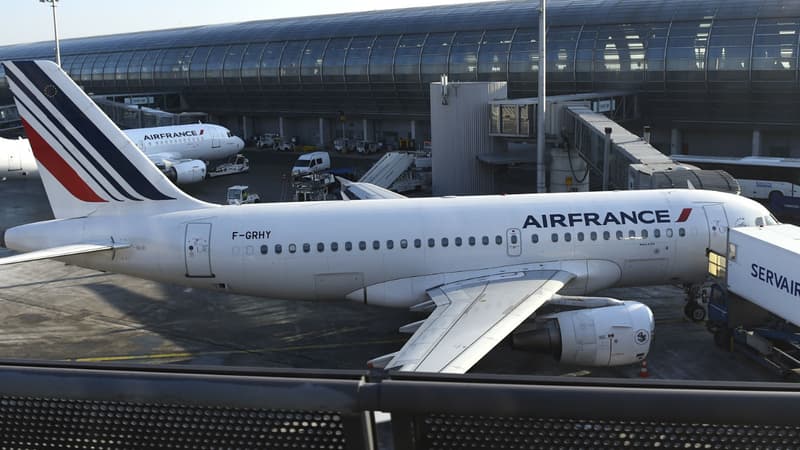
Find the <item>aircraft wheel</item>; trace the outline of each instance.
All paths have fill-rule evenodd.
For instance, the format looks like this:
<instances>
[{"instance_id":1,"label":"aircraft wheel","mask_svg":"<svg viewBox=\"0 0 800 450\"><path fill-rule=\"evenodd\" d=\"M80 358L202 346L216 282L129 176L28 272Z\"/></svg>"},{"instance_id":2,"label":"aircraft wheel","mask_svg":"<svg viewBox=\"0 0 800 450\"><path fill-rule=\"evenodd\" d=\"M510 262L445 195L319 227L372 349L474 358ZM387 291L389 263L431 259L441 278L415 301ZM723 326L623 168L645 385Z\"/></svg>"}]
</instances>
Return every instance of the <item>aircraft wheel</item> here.
<instances>
[{"instance_id":1,"label":"aircraft wheel","mask_svg":"<svg viewBox=\"0 0 800 450\"><path fill-rule=\"evenodd\" d=\"M706 311L701 305L693 301L688 302L684 308L684 312L687 318L688 318L694 322L700 322L704 320L706 316Z\"/></svg>"}]
</instances>

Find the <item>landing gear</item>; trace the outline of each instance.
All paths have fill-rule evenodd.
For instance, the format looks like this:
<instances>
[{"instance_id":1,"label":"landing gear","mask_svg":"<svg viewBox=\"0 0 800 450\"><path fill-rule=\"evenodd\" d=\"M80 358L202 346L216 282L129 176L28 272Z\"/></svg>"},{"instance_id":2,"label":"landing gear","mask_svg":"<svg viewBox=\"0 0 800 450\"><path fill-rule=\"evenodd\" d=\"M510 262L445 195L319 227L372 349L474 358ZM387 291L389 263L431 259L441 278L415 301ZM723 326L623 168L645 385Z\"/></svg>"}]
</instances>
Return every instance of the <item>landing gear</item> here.
<instances>
[{"instance_id":1,"label":"landing gear","mask_svg":"<svg viewBox=\"0 0 800 450\"><path fill-rule=\"evenodd\" d=\"M687 302L684 308L684 313L686 317L694 322L702 322L706 317L706 309L700 304L693 300Z\"/></svg>"},{"instance_id":2,"label":"landing gear","mask_svg":"<svg viewBox=\"0 0 800 450\"><path fill-rule=\"evenodd\" d=\"M690 320L694 322L701 322L705 320L707 312L705 307L708 303L708 289L704 289L704 285L689 285L684 287L687 297L687 302L684 308L684 315Z\"/></svg>"}]
</instances>

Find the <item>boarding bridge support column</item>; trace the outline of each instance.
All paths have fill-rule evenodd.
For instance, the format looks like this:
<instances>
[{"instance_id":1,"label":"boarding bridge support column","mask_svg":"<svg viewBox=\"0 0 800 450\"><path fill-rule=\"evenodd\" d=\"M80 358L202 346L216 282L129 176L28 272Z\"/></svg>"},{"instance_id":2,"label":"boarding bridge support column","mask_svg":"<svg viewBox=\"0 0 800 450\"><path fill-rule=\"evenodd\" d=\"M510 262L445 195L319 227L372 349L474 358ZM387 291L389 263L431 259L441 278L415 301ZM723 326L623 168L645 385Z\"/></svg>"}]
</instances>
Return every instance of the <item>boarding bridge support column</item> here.
<instances>
[{"instance_id":1,"label":"boarding bridge support column","mask_svg":"<svg viewBox=\"0 0 800 450\"><path fill-rule=\"evenodd\" d=\"M761 130L755 129L752 134L752 148L751 152L752 156L762 156L761 151L762 138L761 137Z\"/></svg>"},{"instance_id":2,"label":"boarding bridge support column","mask_svg":"<svg viewBox=\"0 0 800 450\"><path fill-rule=\"evenodd\" d=\"M604 191L608 190L609 178L611 147L611 140L612 128L607 126L604 130L605 134L604 149L603 163L603 167L602 190Z\"/></svg>"},{"instance_id":3,"label":"boarding bridge support column","mask_svg":"<svg viewBox=\"0 0 800 450\"><path fill-rule=\"evenodd\" d=\"M283 140L284 136L284 119L281 115L281 117L279 117L279 135Z\"/></svg>"},{"instance_id":4,"label":"boarding bridge support column","mask_svg":"<svg viewBox=\"0 0 800 450\"><path fill-rule=\"evenodd\" d=\"M681 154L682 140L681 132L678 128L674 128L671 130L670 151L670 155L677 155Z\"/></svg>"},{"instance_id":5,"label":"boarding bridge support column","mask_svg":"<svg viewBox=\"0 0 800 450\"><path fill-rule=\"evenodd\" d=\"M247 140L250 134L250 131L248 125L248 117L243 115L242 118L242 136L241 136L243 140Z\"/></svg>"},{"instance_id":6,"label":"boarding bridge support column","mask_svg":"<svg viewBox=\"0 0 800 450\"><path fill-rule=\"evenodd\" d=\"M365 141L369 141L368 136L368 122L366 118L362 119L362 139Z\"/></svg>"},{"instance_id":7,"label":"boarding bridge support column","mask_svg":"<svg viewBox=\"0 0 800 450\"><path fill-rule=\"evenodd\" d=\"M319 123L318 128L319 126L318 135L319 133L318 145L322 148L324 148L325 144L324 133L324 123L325 119L321 117L319 119Z\"/></svg>"},{"instance_id":8,"label":"boarding bridge support column","mask_svg":"<svg viewBox=\"0 0 800 450\"><path fill-rule=\"evenodd\" d=\"M416 140L416 120L413 120L413 118L410 122L410 126L411 138L412 140Z\"/></svg>"}]
</instances>

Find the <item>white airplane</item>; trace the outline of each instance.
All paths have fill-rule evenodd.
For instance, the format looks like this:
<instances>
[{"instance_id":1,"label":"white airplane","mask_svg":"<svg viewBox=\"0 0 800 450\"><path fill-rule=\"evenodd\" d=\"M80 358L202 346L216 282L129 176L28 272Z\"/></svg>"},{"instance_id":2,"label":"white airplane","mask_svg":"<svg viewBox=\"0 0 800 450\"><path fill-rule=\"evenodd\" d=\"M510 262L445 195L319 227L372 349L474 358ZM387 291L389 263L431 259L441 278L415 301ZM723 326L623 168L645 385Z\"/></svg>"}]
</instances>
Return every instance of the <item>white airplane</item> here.
<instances>
[{"instance_id":1,"label":"white airplane","mask_svg":"<svg viewBox=\"0 0 800 450\"><path fill-rule=\"evenodd\" d=\"M150 128L132 129L123 131L148 157L158 167L173 181L178 184L189 184L201 181L206 178L207 161L224 159L236 154L244 148L243 140L231 134L227 128L218 125L206 124L191 124ZM0 179L27 178L35 178L39 176L35 158L27 139L19 139L13 140L0 138Z\"/></svg>"},{"instance_id":2,"label":"white airplane","mask_svg":"<svg viewBox=\"0 0 800 450\"><path fill-rule=\"evenodd\" d=\"M564 363L600 366L636 363L647 357L654 329L653 313L640 302L581 296L613 286L703 282L707 267L706 249L723 250L728 226L751 226L776 223L764 206L739 196L702 190L669 190L433 198L395 198L365 201L289 203L225 206L206 204L183 193L147 161L146 157L60 69L52 62L4 62L6 75L41 168L44 185L56 219L11 228L4 234L7 247L22 253L1 259L2 265L54 257L81 266L196 287L268 297L329 300L346 298L357 302L431 312L428 318L400 329L414 334L398 352L371 360L372 366L411 371L464 373L509 334L523 348L546 348ZM534 316L545 303L569 306L569 310Z\"/></svg>"}]
</instances>

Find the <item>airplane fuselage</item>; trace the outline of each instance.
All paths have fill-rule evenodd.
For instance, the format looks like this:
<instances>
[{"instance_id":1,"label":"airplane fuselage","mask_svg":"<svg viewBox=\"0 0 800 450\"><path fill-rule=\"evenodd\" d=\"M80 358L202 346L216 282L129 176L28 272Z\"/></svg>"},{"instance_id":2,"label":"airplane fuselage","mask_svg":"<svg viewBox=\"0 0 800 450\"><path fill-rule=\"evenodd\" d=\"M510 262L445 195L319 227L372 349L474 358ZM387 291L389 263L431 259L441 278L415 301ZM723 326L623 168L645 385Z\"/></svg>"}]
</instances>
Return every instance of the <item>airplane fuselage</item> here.
<instances>
[{"instance_id":1,"label":"airplane fuselage","mask_svg":"<svg viewBox=\"0 0 800 450\"><path fill-rule=\"evenodd\" d=\"M749 217L761 214L760 206L745 199L713 192L679 191L591 193L580 197L569 194L528 195L220 206L137 217L96 216L26 225L7 231L6 244L15 250L26 251L77 242L108 241L131 243L129 248L106 254L94 254L65 258L74 264L152 279L258 296L306 299L346 299L389 306L407 306L425 300L425 291L450 281L480 276L500 268L511 271L526 268L569 270L577 276L561 293L579 295L613 286L700 282L706 276L706 250L724 235L731 214ZM83 229L83 236L74 235L75 229Z\"/></svg>"},{"instance_id":2,"label":"airplane fuselage","mask_svg":"<svg viewBox=\"0 0 800 450\"><path fill-rule=\"evenodd\" d=\"M123 130L123 131L146 155L167 155L181 159L208 161L223 159L234 155L243 149L244 144L241 139L232 135L225 127L209 124L192 124L162 127ZM31 178L39 178L38 167L28 139L0 139L0 179Z\"/></svg>"}]
</instances>

